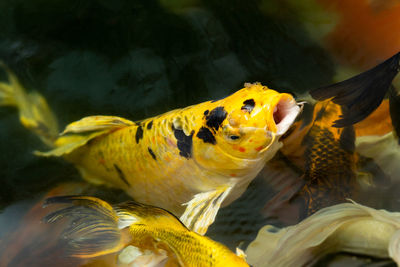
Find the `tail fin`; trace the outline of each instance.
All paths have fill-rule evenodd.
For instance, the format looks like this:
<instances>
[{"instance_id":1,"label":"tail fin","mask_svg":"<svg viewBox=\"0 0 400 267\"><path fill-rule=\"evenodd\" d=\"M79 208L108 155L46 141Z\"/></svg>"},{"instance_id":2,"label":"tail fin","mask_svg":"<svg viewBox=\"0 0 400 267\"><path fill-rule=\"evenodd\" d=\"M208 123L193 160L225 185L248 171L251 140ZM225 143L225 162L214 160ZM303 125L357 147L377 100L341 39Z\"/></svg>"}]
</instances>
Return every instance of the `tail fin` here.
<instances>
[{"instance_id":1,"label":"tail fin","mask_svg":"<svg viewBox=\"0 0 400 267\"><path fill-rule=\"evenodd\" d=\"M338 104L342 107L343 115L341 115L339 120L334 121L333 127L342 127L349 126L362 120L374 111L380 104L391 85L392 81L400 70L400 53L398 53L393 56L382 63L371 69L349 79L329 86L323 87L310 91L311 96L317 100L323 100L331 98L334 103Z\"/></svg>"},{"instance_id":2,"label":"tail fin","mask_svg":"<svg viewBox=\"0 0 400 267\"><path fill-rule=\"evenodd\" d=\"M44 206L51 204L68 204L68 206L47 215L43 220L48 223L54 223L64 218L69 219L68 225L63 232L63 236L67 241L67 254L75 257L86 258L99 256L117 252L121 250L129 244L134 239L139 239L145 233L149 235L159 227L175 227L179 229L184 229L185 227L176 217L167 211L160 208L142 204L131 201L112 206L106 202L94 197L82 196L58 196L49 198L45 201ZM122 230L127 227L134 229L136 225L145 231L138 233L130 232L128 237Z\"/></svg>"},{"instance_id":3,"label":"tail fin","mask_svg":"<svg viewBox=\"0 0 400 267\"><path fill-rule=\"evenodd\" d=\"M93 197L77 196L59 196L49 198L45 201L44 206L51 204L73 204L49 214L43 219L45 222L52 223L56 222L64 218L68 218L71 220L63 232L63 237L68 241L68 248L67 253L72 256L76 257L85 258L94 257L109 254L121 250L125 244L118 226L118 217L111 205L99 199Z\"/></svg>"},{"instance_id":4,"label":"tail fin","mask_svg":"<svg viewBox=\"0 0 400 267\"><path fill-rule=\"evenodd\" d=\"M33 91L28 93L19 82L15 75L0 61L0 66L4 69L8 77L8 83L0 82L0 106L15 106L19 111L19 117L22 124L27 128L32 131L47 145L52 146L57 137L59 132L58 129L57 121L54 115L51 111L45 99L38 93Z\"/></svg>"}]
</instances>

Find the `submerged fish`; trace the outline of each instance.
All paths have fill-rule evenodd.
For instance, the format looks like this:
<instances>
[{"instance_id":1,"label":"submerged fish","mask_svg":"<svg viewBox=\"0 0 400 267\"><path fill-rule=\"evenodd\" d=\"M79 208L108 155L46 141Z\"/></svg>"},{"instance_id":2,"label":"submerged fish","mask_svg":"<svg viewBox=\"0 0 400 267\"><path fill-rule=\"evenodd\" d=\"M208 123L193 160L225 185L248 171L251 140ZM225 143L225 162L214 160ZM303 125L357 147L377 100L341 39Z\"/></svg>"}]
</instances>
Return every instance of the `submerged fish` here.
<instances>
[{"instance_id":1,"label":"submerged fish","mask_svg":"<svg viewBox=\"0 0 400 267\"><path fill-rule=\"evenodd\" d=\"M113 116L96 116L86 117L67 126L60 136L54 135L57 131L56 122L49 108L42 108L43 98L37 93L27 94L14 75L8 70L9 84L0 83L0 105L13 105L19 108L21 122L27 127L35 131L41 138L54 147L51 151L37 154L44 156L62 156L75 165L86 180L98 184L106 184L123 189L138 202L162 207L181 217L184 224L196 232L204 234L213 221L220 206L227 205L239 197L268 160L272 158L281 145L278 140L290 126L301 110L291 95L277 92L259 84L246 84L245 88L221 100L207 102L181 109L174 110L155 117L136 122ZM39 101L32 101L30 95L34 95Z\"/></svg>"},{"instance_id":2,"label":"submerged fish","mask_svg":"<svg viewBox=\"0 0 400 267\"><path fill-rule=\"evenodd\" d=\"M300 206L300 217L304 218L314 213L319 209L343 202L348 198L356 199L360 189L360 184L364 184L364 178L370 178L365 173L364 166L368 165L368 172L382 173L381 169L364 152L361 156L356 146L356 138L367 136L379 136L389 133L393 130L387 100L383 100L387 92L391 87L391 83L399 70L400 52L386 61L367 71L345 81L311 91L311 95L318 100L314 105L306 104L302 114L285 135L281 139L283 146L280 152L285 161L296 168L301 177L298 181L288 185L291 189L285 188L265 207L265 213L268 217L272 213L271 208L277 206L276 202L282 201L282 195L291 202L297 202ZM290 192L294 195L289 198L286 192Z\"/></svg>"},{"instance_id":3,"label":"submerged fish","mask_svg":"<svg viewBox=\"0 0 400 267\"><path fill-rule=\"evenodd\" d=\"M400 213L374 209L369 207L354 203L343 203L322 209L298 224L280 229L268 224L260 229L258 236L248 247L246 251L248 262L255 266L310 266L323 257L331 253L346 252L381 258L391 258L400 265Z\"/></svg>"},{"instance_id":4,"label":"submerged fish","mask_svg":"<svg viewBox=\"0 0 400 267\"><path fill-rule=\"evenodd\" d=\"M290 159L296 160L294 154L300 154L301 159L303 166L300 165L304 173L301 178L305 184L298 194L293 197L292 202L296 199L301 199L301 204L305 213L302 217L308 216L320 209L338 203L343 202L350 197L354 197L357 192L356 172L358 167L356 165L358 158L354 148L355 136L353 126L349 126L342 128L336 128L332 127L333 121L339 118L340 112L340 106L328 100L316 103L310 124L300 129L303 124L299 123L296 128L298 132L293 134L283 141L285 145L281 151L283 155ZM297 142L300 137L299 146L293 146L293 142ZM294 151L297 147L298 151Z\"/></svg>"},{"instance_id":5,"label":"submerged fish","mask_svg":"<svg viewBox=\"0 0 400 267\"><path fill-rule=\"evenodd\" d=\"M64 218L69 219L72 223L63 231L63 237L68 243L68 254L75 257L87 258L110 254L121 250L129 245L138 249L129 263L133 266L143 266L144 262L148 264L158 262L170 266L248 266L243 257L236 255L223 245L187 229L174 215L163 209L152 206L140 204L132 201L112 206L98 198L81 196L60 196L47 199L44 205L55 204L67 204L68 206L48 214L43 220L51 224ZM120 254L119 260L123 259Z\"/></svg>"}]
</instances>

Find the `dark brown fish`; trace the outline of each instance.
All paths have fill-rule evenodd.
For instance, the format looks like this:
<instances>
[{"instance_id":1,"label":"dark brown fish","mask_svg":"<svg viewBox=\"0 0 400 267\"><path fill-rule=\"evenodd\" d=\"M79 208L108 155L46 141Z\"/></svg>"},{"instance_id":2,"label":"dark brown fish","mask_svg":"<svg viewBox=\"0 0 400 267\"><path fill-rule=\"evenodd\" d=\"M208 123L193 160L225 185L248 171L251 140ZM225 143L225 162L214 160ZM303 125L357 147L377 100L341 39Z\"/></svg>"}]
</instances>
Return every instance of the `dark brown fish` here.
<instances>
[{"instance_id":1,"label":"dark brown fish","mask_svg":"<svg viewBox=\"0 0 400 267\"><path fill-rule=\"evenodd\" d=\"M391 87L391 83L399 70L400 52L378 66L345 81L329 86L317 89L310 92L313 97L318 100L315 105L305 104L303 112L296 122L281 139L284 145L280 151L280 159L285 161L286 165L296 170L300 177L285 188L271 202L267 203L264 213L268 215L275 214L280 204L296 204L300 210L298 220L308 216L325 207L344 202L349 198L358 199L360 188L360 172L370 173L372 177L387 177L380 168L372 159L366 158L357 153L355 146L356 138L363 136L379 136L394 131L396 123L391 122L396 113L388 110L395 110L397 97L391 97L391 105L389 109L389 101L384 98Z\"/></svg>"}]
</instances>

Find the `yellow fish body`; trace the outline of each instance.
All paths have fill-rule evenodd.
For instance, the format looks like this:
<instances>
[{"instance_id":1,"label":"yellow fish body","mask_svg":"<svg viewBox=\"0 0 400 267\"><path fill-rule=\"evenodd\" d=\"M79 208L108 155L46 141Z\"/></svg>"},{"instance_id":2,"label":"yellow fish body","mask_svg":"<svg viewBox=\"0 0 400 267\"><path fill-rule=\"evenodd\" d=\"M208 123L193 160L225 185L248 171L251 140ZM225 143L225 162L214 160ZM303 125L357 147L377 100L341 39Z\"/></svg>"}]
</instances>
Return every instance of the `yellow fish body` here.
<instances>
[{"instance_id":1,"label":"yellow fish body","mask_svg":"<svg viewBox=\"0 0 400 267\"><path fill-rule=\"evenodd\" d=\"M47 215L44 220L51 223L55 222L65 217L74 222L65 229L63 236L68 242L68 254L75 257L88 258L100 256L118 252L128 245L138 248L141 252L150 251L159 255L161 250L166 252L163 258L167 258L166 266L233 266L249 266L242 257L238 256L223 245L189 230L173 215L167 211L157 207L141 204L131 201L113 206L97 198L80 196L61 196L47 199L46 204L68 204L68 206ZM143 254L132 258L134 264L142 265L140 261Z\"/></svg>"},{"instance_id":2,"label":"yellow fish body","mask_svg":"<svg viewBox=\"0 0 400 267\"><path fill-rule=\"evenodd\" d=\"M225 98L217 101L210 101L173 111L151 118L136 122L113 116L93 116L84 118L67 126L64 132L53 142L54 150L40 154L46 156L62 156L74 164L86 180L99 184L105 184L121 188L139 202L162 207L178 215L186 226L199 233L205 233L208 227L212 223L221 204L226 205L239 197L268 160L272 158L281 145L278 140L293 122L301 109L290 94L281 94L257 83L247 84L244 88ZM18 80L9 72L10 83L5 99L12 99L12 87L17 87ZM47 109L45 114L20 120L36 122L51 111ZM29 106L29 101L14 104L21 110ZM53 129L52 124L42 128ZM24 89L18 84L19 92Z\"/></svg>"}]
</instances>

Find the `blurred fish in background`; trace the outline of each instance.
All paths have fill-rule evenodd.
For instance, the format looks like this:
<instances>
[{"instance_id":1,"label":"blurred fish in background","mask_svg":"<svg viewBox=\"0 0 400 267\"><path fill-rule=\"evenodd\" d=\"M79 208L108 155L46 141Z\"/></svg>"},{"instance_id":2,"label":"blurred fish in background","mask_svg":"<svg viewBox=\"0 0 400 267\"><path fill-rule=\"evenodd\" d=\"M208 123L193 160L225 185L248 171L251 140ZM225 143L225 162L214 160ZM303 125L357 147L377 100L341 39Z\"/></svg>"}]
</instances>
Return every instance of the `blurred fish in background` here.
<instances>
[{"instance_id":1,"label":"blurred fish in background","mask_svg":"<svg viewBox=\"0 0 400 267\"><path fill-rule=\"evenodd\" d=\"M291 223L295 223L324 207L344 202L349 198L358 200L360 191L364 184L364 189L380 185L389 185L390 177L385 172L374 160L358 152L357 139L389 134L393 134L393 127L388 106L388 100L382 101L386 94L393 89L390 84L399 71L400 52L379 65L350 79L329 86L316 89L310 92L313 97L319 101L312 105L305 105L303 114L282 139L284 144L281 150L281 158L289 168L293 166L301 178L297 179L298 192L283 188L277 195L265 208L264 213L274 217L273 211L280 208L277 202L281 201L300 202L298 208L299 218ZM371 142L367 145L371 149L379 149L382 147ZM292 198L288 197L287 192L292 192ZM289 186L297 186L295 182Z\"/></svg>"},{"instance_id":2,"label":"blurred fish in background","mask_svg":"<svg viewBox=\"0 0 400 267\"><path fill-rule=\"evenodd\" d=\"M400 213L374 209L353 202L334 205L320 210L298 224L284 228L278 228L271 225L267 225L260 229L258 236L247 248L248 262L255 266L313 266L326 255L340 252L344 252L368 256L381 259L381 262L368 262L373 266L394 266L388 259L393 259L398 265L400 258L399 241ZM368 263L356 265L359 266L368 266ZM358 263L353 262L353 266Z\"/></svg>"}]
</instances>

